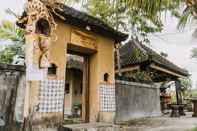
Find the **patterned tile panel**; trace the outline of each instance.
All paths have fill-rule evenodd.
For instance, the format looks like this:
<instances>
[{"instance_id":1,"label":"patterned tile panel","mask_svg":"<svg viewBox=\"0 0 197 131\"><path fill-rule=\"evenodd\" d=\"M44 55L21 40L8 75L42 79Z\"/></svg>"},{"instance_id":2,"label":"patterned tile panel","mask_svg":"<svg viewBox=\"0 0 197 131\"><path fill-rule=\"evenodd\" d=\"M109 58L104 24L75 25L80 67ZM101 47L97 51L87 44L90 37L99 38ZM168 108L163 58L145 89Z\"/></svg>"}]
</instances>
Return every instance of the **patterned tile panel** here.
<instances>
[{"instance_id":1,"label":"patterned tile panel","mask_svg":"<svg viewBox=\"0 0 197 131\"><path fill-rule=\"evenodd\" d=\"M44 81L40 81L39 98L39 112L44 113L48 113L63 112L64 95L64 81L62 80L42 80Z\"/></svg>"},{"instance_id":2,"label":"patterned tile panel","mask_svg":"<svg viewBox=\"0 0 197 131\"><path fill-rule=\"evenodd\" d=\"M114 112L116 110L115 101L115 86L111 84L101 84L100 87L100 111L105 112Z\"/></svg>"}]
</instances>

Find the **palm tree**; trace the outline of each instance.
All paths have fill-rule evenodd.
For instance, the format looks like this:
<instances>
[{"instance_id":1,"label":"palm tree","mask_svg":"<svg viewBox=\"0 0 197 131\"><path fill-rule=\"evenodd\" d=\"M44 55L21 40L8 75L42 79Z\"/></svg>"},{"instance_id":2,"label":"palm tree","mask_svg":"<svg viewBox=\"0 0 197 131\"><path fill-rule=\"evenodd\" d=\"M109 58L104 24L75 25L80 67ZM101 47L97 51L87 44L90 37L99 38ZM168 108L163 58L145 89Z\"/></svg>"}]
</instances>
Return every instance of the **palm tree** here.
<instances>
[{"instance_id":1,"label":"palm tree","mask_svg":"<svg viewBox=\"0 0 197 131\"><path fill-rule=\"evenodd\" d=\"M13 56L17 55L24 55L24 53L22 50L22 46L25 42L24 37L24 31L11 22L7 21L2 21L1 25L0 26L0 40L9 40L15 43L12 45L6 46L5 49L0 51L0 58L1 62L8 63L9 63L13 60ZM156 20L158 20L160 12L165 9L168 8L168 9L173 8L173 5L178 5L181 0L136 0L113 0L111 4L118 5L115 3L119 3L126 8L133 10L139 10L144 13L144 16L156 22ZM52 7L53 7L55 2L50 2L53 0L42 0L40 1L44 2ZM81 0L65 0L65 3L73 3L78 2ZM94 1L92 0L82 0L81 4L85 5L89 2ZM107 2L110 0L103 0L104 2L106 1ZM61 1L59 0L55 0L58 2Z\"/></svg>"},{"instance_id":2,"label":"palm tree","mask_svg":"<svg viewBox=\"0 0 197 131\"><path fill-rule=\"evenodd\" d=\"M186 7L183 12L179 21L178 28L180 29L184 29L188 23L192 21L196 21L197 19L197 0L185 0L186 6ZM193 58L197 58L197 48L194 48L192 51L192 56ZM193 37L196 38L197 38L197 28L193 33Z\"/></svg>"},{"instance_id":3,"label":"palm tree","mask_svg":"<svg viewBox=\"0 0 197 131\"><path fill-rule=\"evenodd\" d=\"M2 45L3 50L0 50L0 63L4 63L8 64L12 63L13 59L16 55L24 57L23 44L24 46L25 40L24 35L24 31L16 26L15 24L9 21L5 20L1 22L0 27L0 40L3 41L11 41L12 43L13 44L6 45Z\"/></svg>"},{"instance_id":4,"label":"palm tree","mask_svg":"<svg viewBox=\"0 0 197 131\"><path fill-rule=\"evenodd\" d=\"M195 17L197 17L197 11L196 7L195 7L197 3L193 2L195 0L184 0L186 1L185 4L186 2L186 7L183 12L181 16L178 24L178 28L180 29L184 29L184 28L187 24L189 22L192 20L195 20Z\"/></svg>"},{"instance_id":5,"label":"palm tree","mask_svg":"<svg viewBox=\"0 0 197 131\"><path fill-rule=\"evenodd\" d=\"M132 37L135 38L140 36L145 42L149 42L147 34L157 32L162 30L162 23L160 15L162 11L170 10L174 16L178 14L178 10L177 8L180 4L180 0L98 0L82 0L82 6L83 8L84 6L88 13L99 18L116 29L122 31L131 32L132 30ZM119 54L118 48L121 46L117 46L116 51L116 55L119 69L121 68ZM74 1L75 2L79 0L64 0L67 4ZM121 74L120 71L119 74Z\"/></svg>"},{"instance_id":6,"label":"palm tree","mask_svg":"<svg viewBox=\"0 0 197 131\"><path fill-rule=\"evenodd\" d=\"M173 8L172 5L173 4L181 4L179 3L183 1L181 0L111 0L111 4L112 2L115 6L116 3L121 3L125 5L125 7L132 9L135 9L133 8L140 10L142 10L148 14L146 15L152 16L158 14L158 12L159 12L165 9L165 8L162 7L166 7ZM66 4L70 3L74 3L75 2L79 3L80 0L64 0ZM89 2L91 2L94 0L82 0L82 4L85 4ZM108 3L110 1L108 0L102 0L100 1Z\"/></svg>"}]
</instances>

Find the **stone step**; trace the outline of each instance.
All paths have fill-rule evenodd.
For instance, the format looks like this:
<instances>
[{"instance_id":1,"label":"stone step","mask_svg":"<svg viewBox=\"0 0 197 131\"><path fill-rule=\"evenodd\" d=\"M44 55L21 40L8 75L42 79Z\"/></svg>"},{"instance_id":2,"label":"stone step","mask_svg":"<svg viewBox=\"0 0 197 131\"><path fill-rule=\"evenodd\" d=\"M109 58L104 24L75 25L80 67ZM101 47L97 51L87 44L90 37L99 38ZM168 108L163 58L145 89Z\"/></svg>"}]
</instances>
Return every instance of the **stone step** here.
<instances>
[{"instance_id":1,"label":"stone step","mask_svg":"<svg viewBox=\"0 0 197 131\"><path fill-rule=\"evenodd\" d=\"M78 124L68 125L64 125L58 130L61 131L120 131L120 128L119 127L109 123L88 123L84 124Z\"/></svg>"}]
</instances>

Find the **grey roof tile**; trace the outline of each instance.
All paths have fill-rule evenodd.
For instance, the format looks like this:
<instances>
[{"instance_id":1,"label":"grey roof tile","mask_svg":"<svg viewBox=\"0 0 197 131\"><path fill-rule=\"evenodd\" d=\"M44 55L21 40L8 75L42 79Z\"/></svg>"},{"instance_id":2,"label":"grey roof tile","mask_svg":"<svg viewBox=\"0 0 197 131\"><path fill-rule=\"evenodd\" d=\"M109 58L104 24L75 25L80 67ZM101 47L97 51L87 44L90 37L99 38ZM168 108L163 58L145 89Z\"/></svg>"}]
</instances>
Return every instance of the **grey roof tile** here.
<instances>
[{"instance_id":1,"label":"grey roof tile","mask_svg":"<svg viewBox=\"0 0 197 131\"><path fill-rule=\"evenodd\" d=\"M188 76L189 74L187 70L181 68L170 61L166 58L162 56L150 48L143 44L139 42L137 42L133 40L134 41L130 41L120 48L120 55L121 67L128 67L128 66L140 64L145 63L149 64L154 63L157 65L158 65L172 71L180 74L184 76ZM138 55L136 55L136 50L137 52Z\"/></svg>"}]
</instances>

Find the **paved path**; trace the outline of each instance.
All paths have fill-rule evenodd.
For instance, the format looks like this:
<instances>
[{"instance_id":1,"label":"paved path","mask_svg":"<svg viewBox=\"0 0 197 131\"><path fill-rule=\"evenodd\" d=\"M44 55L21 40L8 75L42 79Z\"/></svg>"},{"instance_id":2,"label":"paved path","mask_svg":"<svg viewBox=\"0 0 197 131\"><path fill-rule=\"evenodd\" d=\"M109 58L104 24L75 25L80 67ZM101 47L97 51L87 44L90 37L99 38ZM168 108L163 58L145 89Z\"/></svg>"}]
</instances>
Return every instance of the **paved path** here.
<instances>
[{"instance_id":1,"label":"paved path","mask_svg":"<svg viewBox=\"0 0 197 131\"><path fill-rule=\"evenodd\" d=\"M197 118L195 118L191 117L191 112L190 114L186 114L188 115L183 117L177 118L171 118L168 116L159 117L153 118L149 118L133 121L129 122L129 124L127 128L126 126L126 131L191 131L196 125L197 127Z\"/></svg>"},{"instance_id":2,"label":"paved path","mask_svg":"<svg viewBox=\"0 0 197 131\"><path fill-rule=\"evenodd\" d=\"M68 129L72 129L72 131L85 131L83 130L90 131L192 131L192 129L196 126L197 128L197 118L193 118L191 114L192 113L187 113L187 115L183 117L177 118L171 118L168 116L166 116L151 118L138 119L134 120L131 121L126 124L120 125L115 125L103 123L92 123L84 124L70 125L66 125L61 128Z\"/></svg>"}]
</instances>

